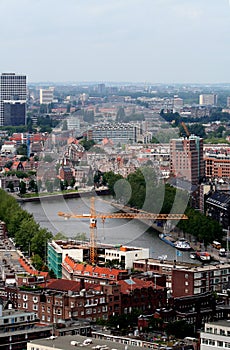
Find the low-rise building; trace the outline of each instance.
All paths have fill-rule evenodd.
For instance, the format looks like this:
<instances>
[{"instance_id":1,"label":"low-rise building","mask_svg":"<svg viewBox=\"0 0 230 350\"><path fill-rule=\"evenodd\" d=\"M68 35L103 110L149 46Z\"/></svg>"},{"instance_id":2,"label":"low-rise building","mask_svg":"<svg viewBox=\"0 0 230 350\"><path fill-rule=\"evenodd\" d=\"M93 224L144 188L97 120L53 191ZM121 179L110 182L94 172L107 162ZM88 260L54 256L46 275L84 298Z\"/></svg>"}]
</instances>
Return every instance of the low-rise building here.
<instances>
[{"instance_id":1,"label":"low-rise building","mask_svg":"<svg viewBox=\"0 0 230 350\"><path fill-rule=\"evenodd\" d=\"M63 263L62 264L62 276L67 279L79 281L82 278L84 278L86 282L93 283L97 283L104 284L110 282L116 282L123 279L128 278L128 270L122 270L114 268L95 266L84 263L85 264L81 263L70 256L66 255Z\"/></svg>"},{"instance_id":2,"label":"low-rise building","mask_svg":"<svg viewBox=\"0 0 230 350\"><path fill-rule=\"evenodd\" d=\"M90 242L81 242L73 240L64 241L60 240L61 241L53 241L48 244L48 267L53 270L57 278L62 278L62 263L64 262L66 255L75 259L81 262L85 262L89 261L90 251ZM115 261L117 265L119 265L124 269L132 269L134 260L139 259L149 259L149 249L147 248L131 247L119 245L117 246L102 244L97 244L97 255L98 259L97 264L100 266L105 266L106 263Z\"/></svg>"},{"instance_id":3,"label":"low-rise building","mask_svg":"<svg viewBox=\"0 0 230 350\"><path fill-rule=\"evenodd\" d=\"M230 193L226 191L215 191L207 198L206 203L206 212L208 216L209 216L218 222L224 227L222 228L228 229L228 228L230 224Z\"/></svg>"},{"instance_id":4,"label":"low-rise building","mask_svg":"<svg viewBox=\"0 0 230 350\"><path fill-rule=\"evenodd\" d=\"M172 269L172 296L175 297L189 296L207 292L211 291L218 292L222 292L226 283L230 278L230 264L226 263L227 264L207 265L195 266L188 268L182 268L178 269L176 267ZM180 281L180 283L177 282Z\"/></svg>"},{"instance_id":5,"label":"low-rise building","mask_svg":"<svg viewBox=\"0 0 230 350\"><path fill-rule=\"evenodd\" d=\"M201 343L200 348L200 350L208 350L213 349L217 350L228 349L230 348L230 325L228 321L226 320L218 320L220 321L213 322L209 322L205 323L205 327L204 331L201 331L200 336Z\"/></svg>"},{"instance_id":6,"label":"low-rise building","mask_svg":"<svg viewBox=\"0 0 230 350\"><path fill-rule=\"evenodd\" d=\"M51 336L52 332L52 326L39 326L35 325L39 322L34 312L21 311L17 311L12 309L4 310L2 312L2 305L0 305L0 349L8 350L13 349L22 350L26 348L26 344L33 339L37 339Z\"/></svg>"}]
</instances>

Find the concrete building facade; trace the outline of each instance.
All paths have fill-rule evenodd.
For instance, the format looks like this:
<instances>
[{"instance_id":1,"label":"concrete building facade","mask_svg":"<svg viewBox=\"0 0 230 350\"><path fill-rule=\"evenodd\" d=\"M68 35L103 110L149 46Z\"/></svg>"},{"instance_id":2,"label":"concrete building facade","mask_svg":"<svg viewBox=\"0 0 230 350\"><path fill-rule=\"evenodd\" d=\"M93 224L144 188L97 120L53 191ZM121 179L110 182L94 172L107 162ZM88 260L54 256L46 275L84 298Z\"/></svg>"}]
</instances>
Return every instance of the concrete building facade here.
<instances>
[{"instance_id":1,"label":"concrete building facade","mask_svg":"<svg viewBox=\"0 0 230 350\"><path fill-rule=\"evenodd\" d=\"M26 75L18 75L14 73L2 73L0 77L0 126L12 126L25 125L26 121L26 110L27 88Z\"/></svg>"}]
</instances>

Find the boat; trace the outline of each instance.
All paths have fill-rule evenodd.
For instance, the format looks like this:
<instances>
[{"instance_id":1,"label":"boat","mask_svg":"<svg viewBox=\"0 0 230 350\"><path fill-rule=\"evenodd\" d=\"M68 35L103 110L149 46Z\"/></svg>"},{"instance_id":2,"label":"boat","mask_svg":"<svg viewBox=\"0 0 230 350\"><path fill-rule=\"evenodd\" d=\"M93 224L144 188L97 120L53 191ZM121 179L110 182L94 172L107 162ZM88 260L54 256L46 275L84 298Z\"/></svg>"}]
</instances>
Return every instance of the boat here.
<instances>
[{"instance_id":1,"label":"boat","mask_svg":"<svg viewBox=\"0 0 230 350\"><path fill-rule=\"evenodd\" d=\"M180 239L176 241L174 245L176 249L180 250L184 250L187 251L191 249L191 246L189 242L183 238L180 238Z\"/></svg>"},{"instance_id":2,"label":"boat","mask_svg":"<svg viewBox=\"0 0 230 350\"><path fill-rule=\"evenodd\" d=\"M207 261L207 262L211 260L211 255L207 252L205 251L201 252L203 251L198 251L196 252L196 256L199 260L203 261Z\"/></svg>"},{"instance_id":3,"label":"boat","mask_svg":"<svg viewBox=\"0 0 230 350\"><path fill-rule=\"evenodd\" d=\"M159 238L164 242L174 247L175 247L175 240L172 236L171 234L161 233L160 235L159 233Z\"/></svg>"}]
</instances>

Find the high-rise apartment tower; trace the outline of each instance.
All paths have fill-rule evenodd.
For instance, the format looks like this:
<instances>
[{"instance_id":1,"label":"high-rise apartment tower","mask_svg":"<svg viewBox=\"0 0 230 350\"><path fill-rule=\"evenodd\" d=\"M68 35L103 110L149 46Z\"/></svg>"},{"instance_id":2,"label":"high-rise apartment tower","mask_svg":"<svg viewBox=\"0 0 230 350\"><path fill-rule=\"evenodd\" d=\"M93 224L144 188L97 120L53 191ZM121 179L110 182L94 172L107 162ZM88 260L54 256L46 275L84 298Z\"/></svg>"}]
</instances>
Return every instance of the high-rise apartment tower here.
<instances>
[{"instance_id":1,"label":"high-rise apartment tower","mask_svg":"<svg viewBox=\"0 0 230 350\"><path fill-rule=\"evenodd\" d=\"M6 126L13 125L11 126L25 125L26 121L26 106L27 90L26 75L18 75L14 73L2 73L0 76L0 126Z\"/></svg>"},{"instance_id":2,"label":"high-rise apartment tower","mask_svg":"<svg viewBox=\"0 0 230 350\"><path fill-rule=\"evenodd\" d=\"M203 139L194 135L192 135L186 138L172 139L170 142L170 167L171 173L177 177L191 182L191 184L196 185L198 184L200 179L204 178L204 171L203 148Z\"/></svg>"}]
</instances>

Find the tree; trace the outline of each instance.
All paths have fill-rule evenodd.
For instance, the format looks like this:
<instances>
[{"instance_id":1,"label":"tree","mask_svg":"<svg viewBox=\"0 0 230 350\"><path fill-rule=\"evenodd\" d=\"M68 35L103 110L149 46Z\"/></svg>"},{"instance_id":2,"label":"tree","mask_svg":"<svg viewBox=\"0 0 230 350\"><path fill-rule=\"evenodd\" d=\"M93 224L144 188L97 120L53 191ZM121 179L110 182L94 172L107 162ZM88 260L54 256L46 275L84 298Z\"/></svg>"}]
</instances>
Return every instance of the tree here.
<instances>
[{"instance_id":1,"label":"tree","mask_svg":"<svg viewBox=\"0 0 230 350\"><path fill-rule=\"evenodd\" d=\"M14 185L12 181L10 181L7 186L7 188L9 188L11 192L14 192Z\"/></svg>"},{"instance_id":2,"label":"tree","mask_svg":"<svg viewBox=\"0 0 230 350\"><path fill-rule=\"evenodd\" d=\"M27 145L25 144L21 144L17 149L17 153L18 155L22 155L27 156Z\"/></svg>"},{"instance_id":3,"label":"tree","mask_svg":"<svg viewBox=\"0 0 230 350\"><path fill-rule=\"evenodd\" d=\"M15 240L16 244L22 247L25 251L29 251L29 248L33 237L38 230L39 232L39 225L35 222L33 218L28 218L21 221L18 231L15 234Z\"/></svg>"},{"instance_id":4,"label":"tree","mask_svg":"<svg viewBox=\"0 0 230 350\"><path fill-rule=\"evenodd\" d=\"M47 180L45 184L46 186L47 191L51 193L53 192L53 182L48 180Z\"/></svg>"},{"instance_id":5,"label":"tree","mask_svg":"<svg viewBox=\"0 0 230 350\"><path fill-rule=\"evenodd\" d=\"M31 252L37 254L44 260L46 256L47 242L52 238L52 234L46 229L42 228L44 229L40 229L36 232L34 234L31 240Z\"/></svg>"},{"instance_id":6,"label":"tree","mask_svg":"<svg viewBox=\"0 0 230 350\"><path fill-rule=\"evenodd\" d=\"M75 178L73 177L70 182L70 186L73 188L76 182Z\"/></svg>"},{"instance_id":7,"label":"tree","mask_svg":"<svg viewBox=\"0 0 230 350\"><path fill-rule=\"evenodd\" d=\"M34 254L36 255L33 255L31 259L32 261L32 263L36 270L41 271L43 267L44 264L42 259L38 254Z\"/></svg>"},{"instance_id":8,"label":"tree","mask_svg":"<svg viewBox=\"0 0 230 350\"><path fill-rule=\"evenodd\" d=\"M125 111L123 107L119 107L118 112L117 110L116 121L119 122L124 122L125 120L126 114L125 116Z\"/></svg>"},{"instance_id":9,"label":"tree","mask_svg":"<svg viewBox=\"0 0 230 350\"><path fill-rule=\"evenodd\" d=\"M67 240L67 238L62 232L58 232L53 238L55 240Z\"/></svg>"},{"instance_id":10,"label":"tree","mask_svg":"<svg viewBox=\"0 0 230 350\"><path fill-rule=\"evenodd\" d=\"M46 155L45 155L43 159L45 163L46 162L51 163L53 160L52 156L48 154Z\"/></svg>"},{"instance_id":11,"label":"tree","mask_svg":"<svg viewBox=\"0 0 230 350\"><path fill-rule=\"evenodd\" d=\"M35 191L37 185L36 184L35 180L33 179L32 178L29 182L28 190L33 191Z\"/></svg>"},{"instance_id":12,"label":"tree","mask_svg":"<svg viewBox=\"0 0 230 350\"><path fill-rule=\"evenodd\" d=\"M22 195L26 193L26 183L24 181L20 181L19 186L19 190L21 195Z\"/></svg>"},{"instance_id":13,"label":"tree","mask_svg":"<svg viewBox=\"0 0 230 350\"><path fill-rule=\"evenodd\" d=\"M182 339L187 336L194 336L194 328L192 324L188 324L185 320L177 320L179 321L169 322L166 327L166 332L168 335L168 336L172 335L179 339Z\"/></svg>"}]
</instances>

